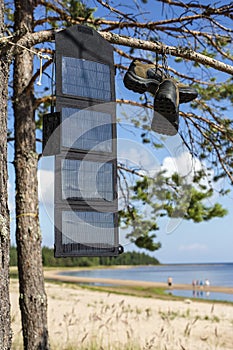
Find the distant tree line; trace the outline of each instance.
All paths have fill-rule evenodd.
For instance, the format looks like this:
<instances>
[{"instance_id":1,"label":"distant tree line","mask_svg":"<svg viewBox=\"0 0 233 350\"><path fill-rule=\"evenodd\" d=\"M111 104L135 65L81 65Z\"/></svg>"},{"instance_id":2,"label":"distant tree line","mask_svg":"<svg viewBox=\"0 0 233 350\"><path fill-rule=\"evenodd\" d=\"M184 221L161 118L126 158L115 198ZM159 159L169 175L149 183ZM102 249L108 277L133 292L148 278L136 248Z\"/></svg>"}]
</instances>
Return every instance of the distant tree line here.
<instances>
[{"instance_id":1,"label":"distant tree line","mask_svg":"<svg viewBox=\"0 0 233 350\"><path fill-rule=\"evenodd\" d=\"M88 267L102 265L108 266L115 265L156 265L160 263L156 258L152 257L145 253L132 251L133 252L127 252L122 254L117 257L89 257L67 258L55 258L53 248L43 247L42 252L43 266L50 267L73 267L77 266L84 267ZM12 246L10 250L10 266L17 266L17 254L16 247Z\"/></svg>"}]
</instances>

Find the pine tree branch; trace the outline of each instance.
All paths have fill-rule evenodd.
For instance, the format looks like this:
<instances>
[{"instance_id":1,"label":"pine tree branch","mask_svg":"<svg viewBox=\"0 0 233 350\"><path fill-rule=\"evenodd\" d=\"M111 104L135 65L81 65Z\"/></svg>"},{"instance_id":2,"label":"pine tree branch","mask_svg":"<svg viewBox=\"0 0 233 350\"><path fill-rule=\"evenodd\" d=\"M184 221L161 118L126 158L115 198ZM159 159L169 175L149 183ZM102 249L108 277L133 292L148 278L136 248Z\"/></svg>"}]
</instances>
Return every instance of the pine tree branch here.
<instances>
[{"instance_id":1,"label":"pine tree branch","mask_svg":"<svg viewBox=\"0 0 233 350\"><path fill-rule=\"evenodd\" d=\"M153 109L153 106L151 105L146 104L148 103L142 103L130 100L120 99L116 99L116 103L122 104L126 104L134 106L142 107L146 107L150 109Z\"/></svg>"},{"instance_id":2,"label":"pine tree branch","mask_svg":"<svg viewBox=\"0 0 233 350\"><path fill-rule=\"evenodd\" d=\"M189 3L185 3L181 1L163 0L157 0L160 2L168 4L171 6L176 6L188 9L194 9L192 8L204 10L203 15L209 16L212 15L223 15L233 19L233 13L232 15L233 5L231 1L230 3L217 8L210 7L210 5L206 5L196 2L194 2L190 1Z\"/></svg>"},{"instance_id":3,"label":"pine tree branch","mask_svg":"<svg viewBox=\"0 0 233 350\"><path fill-rule=\"evenodd\" d=\"M109 5L110 4L101 0L97 0L98 3L112 12L116 13L118 15L122 16L122 17L127 19L133 22L136 22L134 18L133 18L129 15L125 13L118 10L119 9L113 8L113 7Z\"/></svg>"},{"instance_id":4,"label":"pine tree branch","mask_svg":"<svg viewBox=\"0 0 233 350\"><path fill-rule=\"evenodd\" d=\"M41 104L48 102L53 103L51 102L55 103L56 97L54 96L49 95L51 96L44 96L40 98L35 99L33 107L35 111Z\"/></svg>"},{"instance_id":5,"label":"pine tree branch","mask_svg":"<svg viewBox=\"0 0 233 350\"><path fill-rule=\"evenodd\" d=\"M229 169L228 171L227 165L225 161L222 157L220 153L219 147L216 144L212 139L213 138L209 137L206 133L205 134L198 123L197 124L193 118L190 118L191 121L195 127L203 137L204 139L208 140L209 144L211 144L220 163L222 168L227 175L232 185L233 183L233 176L231 171Z\"/></svg>"},{"instance_id":6,"label":"pine tree branch","mask_svg":"<svg viewBox=\"0 0 233 350\"><path fill-rule=\"evenodd\" d=\"M100 32L103 38L113 44L131 47L143 50L147 50L149 51L156 52L159 54L169 54L173 56L188 59L199 63L205 65L207 65L213 68L226 73L233 74L233 66L229 65L217 60L196 52L188 48L184 47L180 47L170 46L157 42L152 42L120 35L108 32Z\"/></svg>"},{"instance_id":7,"label":"pine tree branch","mask_svg":"<svg viewBox=\"0 0 233 350\"><path fill-rule=\"evenodd\" d=\"M194 51L189 48L183 47L169 46L159 42L152 42L147 40L143 40L108 32L98 32L102 37L109 42L116 45L120 45L153 52L157 52L159 54L169 54L176 57L180 57L186 59L205 65L209 66L215 69L229 74L233 74L233 66L222 62L199 53ZM39 43L50 41L54 40L55 33L59 31L53 29L51 30L46 30L40 31L33 33L28 33L21 37L18 41L14 42L14 52L15 54L23 50L22 48L17 46L18 44L25 47L30 48ZM3 44L5 50L7 45L9 49L9 41L13 41L6 38L0 38L0 48Z\"/></svg>"},{"instance_id":8,"label":"pine tree branch","mask_svg":"<svg viewBox=\"0 0 233 350\"><path fill-rule=\"evenodd\" d=\"M217 130L223 134L225 138L226 134L226 128L222 125L220 124L216 124L217 121L215 122L212 121L207 118L206 118L202 116L191 113L184 113L180 111L180 115L184 117L185 118L192 119L196 119L205 123L210 126L209 127L209 128L213 128ZM214 115L211 110L211 108L208 108L208 112L214 117ZM227 135L227 139L233 143L233 139L231 138Z\"/></svg>"}]
</instances>

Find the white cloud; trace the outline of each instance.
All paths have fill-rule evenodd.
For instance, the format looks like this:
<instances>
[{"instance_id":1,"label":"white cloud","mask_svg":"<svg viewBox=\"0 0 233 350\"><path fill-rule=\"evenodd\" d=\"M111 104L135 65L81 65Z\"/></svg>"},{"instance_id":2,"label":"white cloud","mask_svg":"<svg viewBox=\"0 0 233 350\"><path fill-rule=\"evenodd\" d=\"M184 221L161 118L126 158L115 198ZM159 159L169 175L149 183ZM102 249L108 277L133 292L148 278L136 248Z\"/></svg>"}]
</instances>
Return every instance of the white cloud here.
<instances>
[{"instance_id":1,"label":"white cloud","mask_svg":"<svg viewBox=\"0 0 233 350\"><path fill-rule=\"evenodd\" d=\"M167 157L165 158L161 167L161 170L165 170L167 176L171 176L172 174L177 173L181 176L185 177L186 183L192 183L195 173L201 171L205 172L200 182L201 185L206 186L206 188L214 187L212 180L215 171L207 170L206 165L197 158L192 156L187 150L176 157ZM216 188L216 183L215 186Z\"/></svg>"},{"instance_id":2,"label":"white cloud","mask_svg":"<svg viewBox=\"0 0 233 350\"><path fill-rule=\"evenodd\" d=\"M14 212L15 210L15 192L13 187L9 180L8 181L8 205L10 212Z\"/></svg>"},{"instance_id":3,"label":"white cloud","mask_svg":"<svg viewBox=\"0 0 233 350\"><path fill-rule=\"evenodd\" d=\"M187 176L188 180L192 181L194 173L206 167L196 158L192 157L192 155L188 152L186 151L181 153L178 157L166 157L163 162L161 169L166 171L169 176L173 174L175 172L179 173L182 176Z\"/></svg>"},{"instance_id":4,"label":"white cloud","mask_svg":"<svg viewBox=\"0 0 233 350\"><path fill-rule=\"evenodd\" d=\"M39 201L44 205L52 205L54 201L54 172L50 170L47 170L42 169L38 170L38 185Z\"/></svg>"},{"instance_id":5,"label":"white cloud","mask_svg":"<svg viewBox=\"0 0 233 350\"><path fill-rule=\"evenodd\" d=\"M178 249L179 249L179 251L195 252L206 251L208 250L208 247L206 245L198 243L191 243L193 244L185 245L180 245Z\"/></svg>"},{"instance_id":6,"label":"white cloud","mask_svg":"<svg viewBox=\"0 0 233 350\"><path fill-rule=\"evenodd\" d=\"M187 150L176 157L165 157L160 170L165 170L167 176L171 176L172 174L177 173L181 176L185 177L186 184L191 184L192 182L195 187L195 183L193 183L193 178L195 174L199 171L203 171L204 173L199 185L205 186L207 190L208 189L213 189L214 193L211 198L208 198L208 202L210 205L215 203L219 196L219 193L222 188L224 188L224 179L220 179L217 183L213 181L214 174L214 170L207 169L206 163L200 161L197 157L193 157Z\"/></svg>"},{"instance_id":7,"label":"white cloud","mask_svg":"<svg viewBox=\"0 0 233 350\"><path fill-rule=\"evenodd\" d=\"M141 171L139 173L146 174L152 176L160 169L160 163L156 157L146 146L142 145L141 141L139 142L128 139L122 139L124 138L118 140L118 161L126 165L126 166L133 167Z\"/></svg>"}]
</instances>

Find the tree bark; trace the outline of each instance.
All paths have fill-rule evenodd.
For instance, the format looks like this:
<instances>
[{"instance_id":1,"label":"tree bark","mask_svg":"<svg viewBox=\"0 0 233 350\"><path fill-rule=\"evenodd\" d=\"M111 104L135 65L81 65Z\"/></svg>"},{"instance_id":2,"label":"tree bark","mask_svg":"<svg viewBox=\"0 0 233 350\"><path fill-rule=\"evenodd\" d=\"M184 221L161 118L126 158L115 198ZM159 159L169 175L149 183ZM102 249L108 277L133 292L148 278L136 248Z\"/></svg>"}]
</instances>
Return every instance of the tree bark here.
<instances>
[{"instance_id":1,"label":"tree bark","mask_svg":"<svg viewBox=\"0 0 233 350\"><path fill-rule=\"evenodd\" d=\"M33 88L29 91L27 87L32 77L33 71L33 53L23 50L21 53L16 55L14 63L14 95L13 102L15 121L15 162L16 180L16 235L18 258L19 282L20 296L19 300L21 312L23 336L24 342L24 349L29 350L45 350L49 349L48 339L47 316L47 299L44 286L41 245L41 236L39 223L37 169L38 163L38 156L36 152L35 118L33 109L34 95ZM15 0L15 31L21 32L26 30L30 33L33 29L33 13L35 1Z\"/></svg>"},{"instance_id":2,"label":"tree bark","mask_svg":"<svg viewBox=\"0 0 233 350\"><path fill-rule=\"evenodd\" d=\"M7 55L1 56L0 71L0 349L7 350L11 348L11 340L12 336L11 329L10 306L9 289L9 257L10 235L10 225L8 205L7 184L8 177L7 172L7 110L8 88L8 82L10 59ZM4 2L0 0L0 36L4 35Z\"/></svg>"}]
</instances>

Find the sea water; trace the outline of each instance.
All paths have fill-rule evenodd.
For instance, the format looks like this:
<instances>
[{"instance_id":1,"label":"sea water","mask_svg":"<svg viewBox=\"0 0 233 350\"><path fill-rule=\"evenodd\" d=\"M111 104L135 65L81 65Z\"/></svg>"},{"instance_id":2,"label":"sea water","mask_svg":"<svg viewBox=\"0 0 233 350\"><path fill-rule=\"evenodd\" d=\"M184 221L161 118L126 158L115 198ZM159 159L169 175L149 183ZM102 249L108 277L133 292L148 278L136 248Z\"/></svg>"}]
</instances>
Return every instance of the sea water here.
<instances>
[{"instance_id":1,"label":"sea water","mask_svg":"<svg viewBox=\"0 0 233 350\"><path fill-rule=\"evenodd\" d=\"M128 280L163 282L167 283L167 279L170 275L173 280L174 289L170 292L174 295L188 297L193 297L207 299L233 301L233 294L217 293L201 291L195 293L191 290L175 290L175 284L192 284L193 279L194 280L202 281L204 283L205 279L209 280L211 285L229 287L233 287L233 263L212 263L208 264L173 264L150 266L140 266L121 269L99 269L70 272L68 272L69 275L96 278L106 278Z\"/></svg>"}]
</instances>

